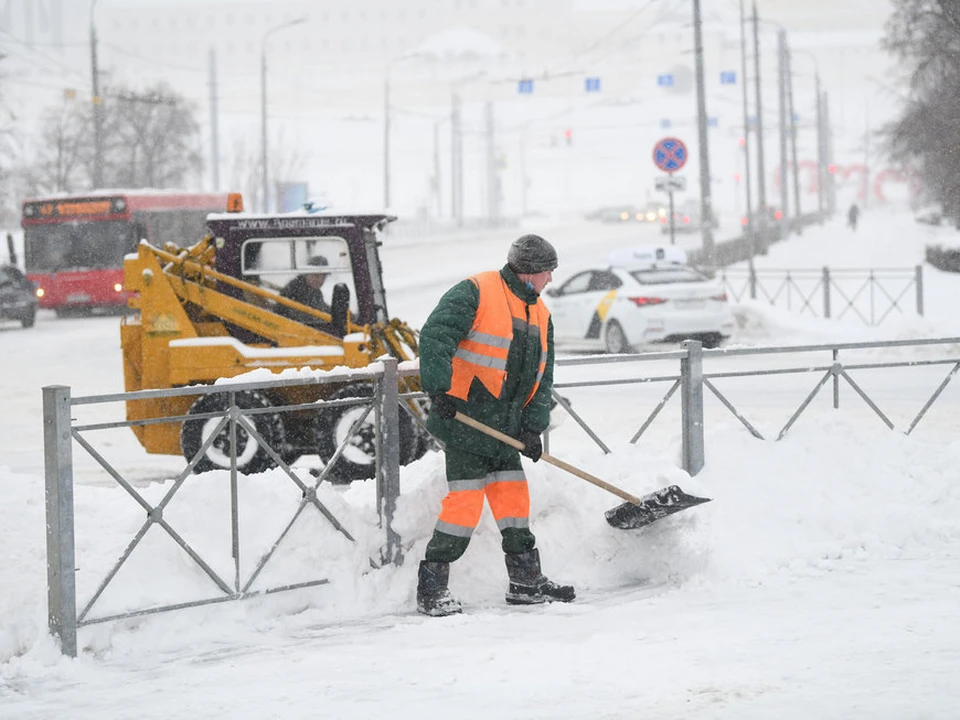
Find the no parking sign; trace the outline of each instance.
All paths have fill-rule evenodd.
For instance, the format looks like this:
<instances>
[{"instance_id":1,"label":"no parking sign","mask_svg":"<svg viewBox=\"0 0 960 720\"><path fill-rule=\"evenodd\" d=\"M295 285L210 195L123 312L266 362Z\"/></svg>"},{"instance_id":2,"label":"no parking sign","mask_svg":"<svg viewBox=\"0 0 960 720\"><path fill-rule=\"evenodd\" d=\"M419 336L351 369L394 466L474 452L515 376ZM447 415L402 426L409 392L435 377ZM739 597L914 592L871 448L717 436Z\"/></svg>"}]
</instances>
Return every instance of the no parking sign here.
<instances>
[{"instance_id":1,"label":"no parking sign","mask_svg":"<svg viewBox=\"0 0 960 720\"><path fill-rule=\"evenodd\" d=\"M653 152L653 161L658 168L666 172L671 173L676 171L682 168L686 162L688 153L685 144L679 139L672 137L668 137L660 140L656 143Z\"/></svg>"}]
</instances>

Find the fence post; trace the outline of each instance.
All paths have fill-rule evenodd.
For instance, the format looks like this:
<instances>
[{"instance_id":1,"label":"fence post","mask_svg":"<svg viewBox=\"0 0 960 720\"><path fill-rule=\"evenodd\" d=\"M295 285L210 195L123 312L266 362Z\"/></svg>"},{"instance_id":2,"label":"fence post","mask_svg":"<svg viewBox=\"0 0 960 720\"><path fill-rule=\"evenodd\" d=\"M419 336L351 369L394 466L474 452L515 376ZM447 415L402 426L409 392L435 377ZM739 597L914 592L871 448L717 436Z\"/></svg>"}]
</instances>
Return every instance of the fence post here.
<instances>
[{"instance_id":1,"label":"fence post","mask_svg":"<svg viewBox=\"0 0 960 720\"><path fill-rule=\"evenodd\" d=\"M830 271L829 267L824 266L822 270L823 296L823 308L824 318L829 319L831 316L831 299L830 292L831 288Z\"/></svg>"},{"instance_id":2,"label":"fence post","mask_svg":"<svg viewBox=\"0 0 960 720\"><path fill-rule=\"evenodd\" d=\"M924 316L923 297L923 265L917 265L915 269L916 285L916 301L917 315Z\"/></svg>"},{"instance_id":3,"label":"fence post","mask_svg":"<svg viewBox=\"0 0 960 720\"><path fill-rule=\"evenodd\" d=\"M748 261L749 279L749 290L751 299L755 300L757 296L757 279L756 272L753 260L753 256L751 256Z\"/></svg>"},{"instance_id":4,"label":"fence post","mask_svg":"<svg viewBox=\"0 0 960 720\"><path fill-rule=\"evenodd\" d=\"M683 469L693 476L697 474L704 464L703 380L702 345L700 341L688 340L681 344L686 353L685 357L681 358L681 389L682 429L682 453Z\"/></svg>"},{"instance_id":5,"label":"fence post","mask_svg":"<svg viewBox=\"0 0 960 720\"><path fill-rule=\"evenodd\" d=\"M383 561L401 565L403 560L399 535L393 528L393 520L400 491L399 486L400 444L399 421L398 362L395 357L384 357L380 359L384 369L380 382L380 406L379 411L380 423L378 433L380 440L378 451L378 506L381 524L385 531L386 544L382 556Z\"/></svg>"},{"instance_id":6,"label":"fence post","mask_svg":"<svg viewBox=\"0 0 960 720\"><path fill-rule=\"evenodd\" d=\"M42 388L43 408L45 484L47 573L48 627L51 634L59 639L62 653L70 657L77 656L77 632L73 482L71 423L71 394L68 386L47 386Z\"/></svg>"}]
</instances>

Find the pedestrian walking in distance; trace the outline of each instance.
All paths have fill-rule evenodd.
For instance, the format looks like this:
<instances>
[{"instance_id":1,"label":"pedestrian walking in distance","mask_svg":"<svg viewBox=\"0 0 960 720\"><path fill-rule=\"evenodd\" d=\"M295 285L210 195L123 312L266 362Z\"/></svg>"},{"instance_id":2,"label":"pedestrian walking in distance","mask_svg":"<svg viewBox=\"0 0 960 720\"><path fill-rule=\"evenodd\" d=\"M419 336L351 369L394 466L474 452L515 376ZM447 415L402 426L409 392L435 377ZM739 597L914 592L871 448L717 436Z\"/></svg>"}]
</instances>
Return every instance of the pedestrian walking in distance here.
<instances>
[{"instance_id":1,"label":"pedestrian walking in distance","mask_svg":"<svg viewBox=\"0 0 960 720\"><path fill-rule=\"evenodd\" d=\"M532 233L516 239L509 248L506 264L499 270L485 271L461 281L445 293L424 324L420 337L420 368L422 385L432 401L427 427L444 445L448 491L419 569L416 608L425 615L440 616L461 612L461 605L448 590L450 565L462 556L480 519L485 497L500 530L508 578L505 601L512 604L535 604L550 601L571 601L576 597L574 587L555 583L543 575L536 540L530 528L530 497L519 451L456 420L458 411L523 442L522 454L536 463L542 454L541 434L549 424L554 357L553 330L550 314L540 296L559 263L552 244Z\"/></svg>"},{"instance_id":2,"label":"pedestrian walking in distance","mask_svg":"<svg viewBox=\"0 0 960 720\"><path fill-rule=\"evenodd\" d=\"M848 211L848 226L851 230L856 231L857 227L858 219L860 214L860 210L857 204L853 203Z\"/></svg>"}]
</instances>

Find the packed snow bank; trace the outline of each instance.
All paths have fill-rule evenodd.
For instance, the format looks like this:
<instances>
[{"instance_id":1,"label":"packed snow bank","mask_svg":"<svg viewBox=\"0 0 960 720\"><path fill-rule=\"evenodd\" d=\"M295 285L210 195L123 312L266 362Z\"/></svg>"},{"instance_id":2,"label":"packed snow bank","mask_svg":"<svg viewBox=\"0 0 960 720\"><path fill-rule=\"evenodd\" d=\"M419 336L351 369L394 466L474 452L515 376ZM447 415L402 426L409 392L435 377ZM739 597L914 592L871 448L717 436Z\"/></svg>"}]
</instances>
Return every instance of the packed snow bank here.
<instances>
[{"instance_id":1,"label":"packed snow bank","mask_svg":"<svg viewBox=\"0 0 960 720\"><path fill-rule=\"evenodd\" d=\"M960 488L954 480L960 456L960 442L935 446L880 427L871 429L830 414L797 426L780 442L757 440L741 429L731 427L707 434L708 464L695 479L673 466L673 449L660 456L627 444L598 459L591 448L568 448L564 459L637 494L676 482L689 492L714 498L714 502L679 514L639 532L608 527L602 512L620 503L616 498L544 462L529 466L534 527L547 573L575 584L583 597L641 585L679 586L689 583L710 587L763 582L772 575L803 574L852 558L891 559L934 556L960 544ZM273 625L307 612L313 623L334 624L413 610L415 574L445 491L442 457L433 453L402 470L402 493L395 521L407 562L398 568L373 569L385 539L377 524L374 483L356 483L345 489L321 484L318 498L357 541L351 542L312 506L306 506L251 590L325 578L329 584L256 599L226 609L220 605L81 628L80 645L93 654L138 653L149 647L173 653L234 636L240 624ZM37 490L43 483L0 470L9 505L21 508L0 529L2 547L19 549L0 566L5 622L0 629L0 661L20 656L56 659L45 637L43 501ZM213 581L159 528L154 526L100 599L92 616L219 596ZM120 488L77 487L78 604L82 608L143 523L144 511ZM229 585L233 583L228 473L218 472L190 477L163 516ZM301 505L300 491L280 470L240 479L240 576L245 582ZM465 557L453 567L451 588L469 608L500 607L505 578L499 534L487 509ZM170 490L172 481L146 486L143 496L154 505Z\"/></svg>"}]
</instances>

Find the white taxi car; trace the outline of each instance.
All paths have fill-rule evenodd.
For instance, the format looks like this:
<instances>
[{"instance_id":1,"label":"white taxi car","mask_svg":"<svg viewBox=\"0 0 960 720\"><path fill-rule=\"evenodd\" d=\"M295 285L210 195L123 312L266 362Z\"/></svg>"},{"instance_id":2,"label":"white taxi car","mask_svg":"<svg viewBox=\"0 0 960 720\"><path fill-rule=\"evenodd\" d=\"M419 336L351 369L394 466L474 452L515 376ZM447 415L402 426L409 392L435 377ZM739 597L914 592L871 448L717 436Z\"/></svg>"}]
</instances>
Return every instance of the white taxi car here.
<instances>
[{"instance_id":1,"label":"white taxi car","mask_svg":"<svg viewBox=\"0 0 960 720\"><path fill-rule=\"evenodd\" d=\"M609 264L580 270L560 285L546 289L544 298L553 316L555 341L558 347L585 350L603 350L610 353L622 353L649 343L698 339L707 347L716 347L733 333L734 319L726 293L721 284L686 263L686 253L680 248L669 246L633 249L612 254Z\"/></svg>"}]
</instances>

